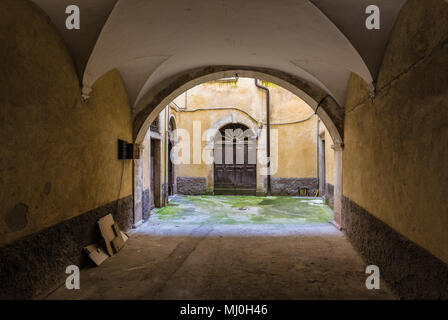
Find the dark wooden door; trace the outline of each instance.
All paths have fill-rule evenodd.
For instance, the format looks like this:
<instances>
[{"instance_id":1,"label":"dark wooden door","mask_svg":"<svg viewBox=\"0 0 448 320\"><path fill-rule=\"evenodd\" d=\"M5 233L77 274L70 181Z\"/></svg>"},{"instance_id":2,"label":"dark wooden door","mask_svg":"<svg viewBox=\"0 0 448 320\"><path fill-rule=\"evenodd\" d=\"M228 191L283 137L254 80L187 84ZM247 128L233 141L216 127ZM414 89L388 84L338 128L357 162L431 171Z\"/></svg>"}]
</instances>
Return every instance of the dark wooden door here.
<instances>
[{"instance_id":1,"label":"dark wooden door","mask_svg":"<svg viewBox=\"0 0 448 320\"><path fill-rule=\"evenodd\" d=\"M256 145L254 140L251 140L247 137L232 138L225 137L224 129L229 129L229 127L225 127L220 132L223 138L223 142L215 142L215 148L214 153L215 157L214 170L214 189L256 189ZM235 129L235 127L230 127L230 129Z\"/></svg>"},{"instance_id":2,"label":"dark wooden door","mask_svg":"<svg viewBox=\"0 0 448 320\"><path fill-rule=\"evenodd\" d=\"M154 148L151 148L150 163L150 206L151 210L155 205L155 201L154 203L155 197L155 187L154 189L155 183L155 177L154 168L155 170L154 161L154 155L153 150ZM152 147L152 143L151 146Z\"/></svg>"}]
</instances>

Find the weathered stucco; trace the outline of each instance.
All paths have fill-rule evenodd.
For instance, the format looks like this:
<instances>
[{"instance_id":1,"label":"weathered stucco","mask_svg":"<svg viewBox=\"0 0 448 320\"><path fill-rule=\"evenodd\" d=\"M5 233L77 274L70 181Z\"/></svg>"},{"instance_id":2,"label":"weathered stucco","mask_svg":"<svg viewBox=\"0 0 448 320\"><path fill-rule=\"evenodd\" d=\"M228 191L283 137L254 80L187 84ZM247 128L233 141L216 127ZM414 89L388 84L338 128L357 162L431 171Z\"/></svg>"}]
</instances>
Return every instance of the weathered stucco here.
<instances>
[{"instance_id":1,"label":"weathered stucco","mask_svg":"<svg viewBox=\"0 0 448 320\"><path fill-rule=\"evenodd\" d=\"M328 130L325 129L325 156L326 178L326 182L331 184L334 185L334 151L332 148L333 144L334 144L332 139L328 131Z\"/></svg>"},{"instance_id":2,"label":"weathered stucco","mask_svg":"<svg viewBox=\"0 0 448 320\"><path fill-rule=\"evenodd\" d=\"M143 190L150 188L150 147L151 149L150 142L151 138L150 137L150 131L148 131L147 135L146 135L142 145L142 151L143 171Z\"/></svg>"},{"instance_id":3,"label":"weathered stucco","mask_svg":"<svg viewBox=\"0 0 448 320\"><path fill-rule=\"evenodd\" d=\"M0 5L0 82L0 184L4 187L0 195L2 206L0 214L0 247L18 239L84 213L132 194L131 161L119 161L117 157L117 138L132 141L132 124L128 98L118 71L109 71L95 83L91 99L86 103L81 100L80 83L72 60L64 44L44 13L29 1L19 0L1 0ZM122 169L124 170L121 184Z\"/></svg>"},{"instance_id":4,"label":"weathered stucco","mask_svg":"<svg viewBox=\"0 0 448 320\"><path fill-rule=\"evenodd\" d=\"M294 178L298 177L303 178L312 178L317 176L316 159L316 125L317 117L314 116L308 121L298 124L277 126L273 126L274 129L278 129L278 169L272 176L276 178Z\"/></svg>"},{"instance_id":5,"label":"weathered stucco","mask_svg":"<svg viewBox=\"0 0 448 320\"><path fill-rule=\"evenodd\" d=\"M209 82L195 87L187 92L187 97L183 94L174 100L176 108L171 108L171 112L176 115L178 129L186 130L189 134L190 141L193 141L193 123L199 124L203 134L209 128L218 129L227 124L237 122L245 125L253 131L258 134L259 155L265 154L265 134L258 129L266 126L266 110L265 93L256 87L252 78L239 78L238 80L218 81ZM313 116L313 110L301 99L290 92L276 85L264 83L269 86L271 98L271 154L274 158L273 163L279 163L272 172L273 178L316 178L316 116ZM213 165L206 164L202 158L198 160L202 163L194 163L193 142L190 146L191 164L179 164L178 169L179 176L190 177L202 177L207 178L207 190L213 190ZM259 192L263 191L263 178L261 174L262 166L257 165L257 181ZM202 151L207 152L207 146L212 150L213 144L200 135ZM287 124L296 121L303 122Z\"/></svg>"},{"instance_id":6,"label":"weathered stucco","mask_svg":"<svg viewBox=\"0 0 448 320\"><path fill-rule=\"evenodd\" d=\"M379 76L376 99L372 102L369 98L366 86L359 77L352 75L349 83L346 106L343 184L344 196L375 216L412 241L421 246L443 261L448 262L448 203L446 199L446 191L448 187L448 173L447 169L448 149L447 121L448 117L448 19L448 6L445 2L437 0L422 1L409 0L404 7L393 30Z\"/></svg>"},{"instance_id":7,"label":"weathered stucco","mask_svg":"<svg viewBox=\"0 0 448 320\"><path fill-rule=\"evenodd\" d=\"M134 127L134 138L137 143L141 143L150 125L157 115L170 103L180 95L186 91L200 84L224 78L233 77L237 75L241 77L254 78L274 83L288 90L300 98L314 110L323 122L329 131L335 143L342 143L343 139L344 115L345 109L323 91L311 83L284 72L272 69L248 66L228 66L224 65L218 66L211 66L198 68L182 72L160 82L145 94L136 106L136 110L140 110L133 119Z\"/></svg>"}]
</instances>

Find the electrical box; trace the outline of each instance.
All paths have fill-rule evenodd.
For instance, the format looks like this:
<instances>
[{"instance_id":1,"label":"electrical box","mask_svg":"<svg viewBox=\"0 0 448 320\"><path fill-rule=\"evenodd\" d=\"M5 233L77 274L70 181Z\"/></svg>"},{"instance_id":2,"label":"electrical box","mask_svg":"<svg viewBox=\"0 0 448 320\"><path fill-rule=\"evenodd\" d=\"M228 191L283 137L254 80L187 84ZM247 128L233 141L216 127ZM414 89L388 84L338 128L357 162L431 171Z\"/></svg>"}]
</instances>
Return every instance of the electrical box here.
<instances>
[{"instance_id":1,"label":"electrical box","mask_svg":"<svg viewBox=\"0 0 448 320\"><path fill-rule=\"evenodd\" d=\"M123 159L127 159L127 144L129 144L125 141L118 139L118 159L123 160Z\"/></svg>"},{"instance_id":2,"label":"electrical box","mask_svg":"<svg viewBox=\"0 0 448 320\"><path fill-rule=\"evenodd\" d=\"M139 159L140 157L140 145L129 143L123 140L119 139L118 140L118 159L122 160L129 159Z\"/></svg>"}]
</instances>

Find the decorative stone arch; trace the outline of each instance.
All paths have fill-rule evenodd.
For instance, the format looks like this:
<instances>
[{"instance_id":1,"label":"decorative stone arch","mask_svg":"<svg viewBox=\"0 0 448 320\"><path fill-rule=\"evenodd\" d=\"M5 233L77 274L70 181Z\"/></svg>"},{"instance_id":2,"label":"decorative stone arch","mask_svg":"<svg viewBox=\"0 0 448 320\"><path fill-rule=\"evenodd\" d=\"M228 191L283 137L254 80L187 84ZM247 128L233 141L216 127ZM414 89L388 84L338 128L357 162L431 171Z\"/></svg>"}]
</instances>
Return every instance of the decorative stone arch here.
<instances>
[{"instance_id":1,"label":"decorative stone arch","mask_svg":"<svg viewBox=\"0 0 448 320\"><path fill-rule=\"evenodd\" d=\"M259 124L254 120L244 113L235 110L229 115L224 116L214 122L212 126L205 132L206 134L205 140L206 142L206 148L211 148L213 149L215 141L215 137L219 130L226 125L231 124L236 124L238 123L244 125L248 128L252 130L258 139L259 131Z\"/></svg>"},{"instance_id":2,"label":"decorative stone arch","mask_svg":"<svg viewBox=\"0 0 448 320\"><path fill-rule=\"evenodd\" d=\"M268 68L244 66L208 66L185 71L168 78L153 86L142 96L136 105L137 113L133 120L133 128L134 142L138 144L142 142L151 123L162 110L172 101L182 93L200 84L228 77L243 77L254 78L274 83L288 90L302 99L312 108L322 121L328 130L334 143L335 158L334 197L334 222L337 227L341 226L342 196L342 158L345 109L339 105L332 96L318 86L283 71ZM138 165L133 167L138 173ZM137 182L139 177L134 177ZM136 217L139 213L134 213Z\"/></svg>"},{"instance_id":3,"label":"decorative stone arch","mask_svg":"<svg viewBox=\"0 0 448 320\"><path fill-rule=\"evenodd\" d=\"M168 161L172 161L172 163L177 163L176 159L172 157L176 157L176 153L171 154L170 150L176 145L177 141L176 128L177 130L177 122L175 117L172 113L169 116L167 132L169 141L168 142L168 157L169 157ZM173 183L167 187L172 189L173 194L177 193L177 166L172 164L172 168L168 162L168 183ZM170 175L172 175L172 181L170 181ZM171 144L171 148L170 147Z\"/></svg>"},{"instance_id":4,"label":"decorative stone arch","mask_svg":"<svg viewBox=\"0 0 448 320\"><path fill-rule=\"evenodd\" d=\"M177 122L175 116L172 114L170 114L169 119L170 123L171 121L177 128Z\"/></svg>"},{"instance_id":5,"label":"decorative stone arch","mask_svg":"<svg viewBox=\"0 0 448 320\"><path fill-rule=\"evenodd\" d=\"M169 137L175 144L177 141L176 131L177 127L177 122L176 117L172 114L170 114L169 117L169 121L168 121L170 128L168 128L168 131L170 135Z\"/></svg>"},{"instance_id":6,"label":"decorative stone arch","mask_svg":"<svg viewBox=\"0 0 448 320\"><path fill-rule=\"evenodd\" d=\"M260 129L258 123L253 119L243 112L239 112L235 110L229 115L224 116L219 119L212 124L212 126L205 131L205 137L203 137L206 142L205 148L204 152L208 153L208 158L213 160L214 154L215 138L218 133L220 129L229 124L239 124L243 125L253 132L255 139L258 139ZM213 163L207 163L206 167L207 173L207 193L212 193L214 189L214 167ZM257 175L257 182L263 180ZM257 187L258 190L258 184Z\"/></svg>"},{"instance_id":7,"label":"decorative stone arch","mask_svg":"<svg viewBox=\"0 0 448 320\"><path fill-rule=\"evenodd\" d=\"M143 139L145 134L151 123L160 112L172 101L181 94L197 85L227 77L242 77L255 78L274 83L292 92L303 100L316 112L327 128L335 144L343 144L343 136L344 108L336 103L332 96L315 85L285 72L272 69L256 67L234 66L211 66L209 67L199 68L183 72L165 80L154 86L144 94L136 105L137 114L134 119L133 125L134 129L134 139L136 143L140 143Z\"/></svg>"}]
</instances>

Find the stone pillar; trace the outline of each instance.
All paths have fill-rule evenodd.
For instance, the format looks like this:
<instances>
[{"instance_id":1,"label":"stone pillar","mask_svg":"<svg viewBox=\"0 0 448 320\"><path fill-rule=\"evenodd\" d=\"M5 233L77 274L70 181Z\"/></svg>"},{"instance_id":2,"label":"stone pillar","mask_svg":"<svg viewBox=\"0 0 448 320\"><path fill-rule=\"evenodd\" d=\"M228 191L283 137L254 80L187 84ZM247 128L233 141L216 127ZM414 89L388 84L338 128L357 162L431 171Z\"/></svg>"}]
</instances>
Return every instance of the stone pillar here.
<instances>
[{"instance_id":1,"label":"stone pillar","mask_svg":"<svg viewBox=\"0 0 448 320\"><path fill-rule=\"evenodd\" d=\"M134 212L133 227L135 228L139 226L143 221L143 205L142 201L143 189L143 162L141 158L142 151L141 145L134 145L137 147L135 151L139 154L134 154L135 159L133 159L133 194Z\"/></svg>"},{"instance_id":2,"label":"stone pillar","mask_svg":"<svg viewBox=\"0 0 448 320\"><path fill-rule=\"evenodd\" d=\"M263 167L266 171L265 167L267 167L258 160L266 158L266 153L264 145L259 145L258 143L259 139L257 142L257 155L256 176L256 195L259 196L266 196L267 192L267 176L263 174Z\"/></svg>"},{"instance_id":3,"label":"stone pillar","mask_svg":"<svg viewBox=\"0 0 448 320\"><path fill-rule=\"evenodd\" d=\"M214 192L214 144L210 143L207 143L204 149L204 156L202 160L207 163L206 164L207 171L206 184L206 194L213 194Z\"/></svg>"},{"instance_id":4,"label":"stone pillar","mask_svg":"<svg viewBox=\"0 0 448 320\"><path fill-rule=\"evenodd\" d=\"M333 223L338 229L342 229L342 208L343 186L343 180L342 182L343 174L343 144L336 144L331 147L334 151L334 209L333 207L334 213L334 219Z\"/></svg>"}]
</instances>

